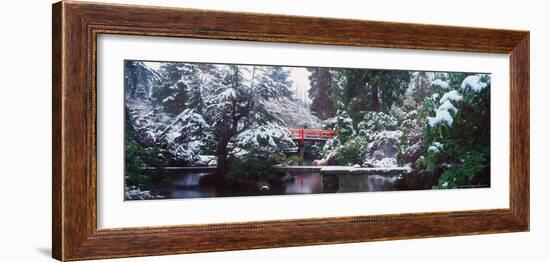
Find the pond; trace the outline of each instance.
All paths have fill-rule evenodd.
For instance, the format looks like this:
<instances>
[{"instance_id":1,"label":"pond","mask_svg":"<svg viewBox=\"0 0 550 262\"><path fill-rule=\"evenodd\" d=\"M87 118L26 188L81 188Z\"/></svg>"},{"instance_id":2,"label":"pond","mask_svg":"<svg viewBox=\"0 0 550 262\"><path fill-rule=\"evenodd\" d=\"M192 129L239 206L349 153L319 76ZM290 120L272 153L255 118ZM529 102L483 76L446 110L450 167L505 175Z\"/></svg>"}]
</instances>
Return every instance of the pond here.
<instances>
[{"instance_id":1,"label":"pond","mask_svg":"<svg viewBox=\"0 0 550 262\"><path fill-rule=\"evenodd\" d=\"M243 191L242 189L209 185L199 184L201 178L209 173L181 173L179 174L170 174L172 182L172 187L157 191L169 199L190 198L219 197L240 196L275 195L306 194L353 192L390 191L395 190L395 184L402 177L398 175L381 175L377 174L361 175L322 175L319 173L299 173L292 175L292 178L284 182L266 187Z\"/></svg>"}]
</instances>

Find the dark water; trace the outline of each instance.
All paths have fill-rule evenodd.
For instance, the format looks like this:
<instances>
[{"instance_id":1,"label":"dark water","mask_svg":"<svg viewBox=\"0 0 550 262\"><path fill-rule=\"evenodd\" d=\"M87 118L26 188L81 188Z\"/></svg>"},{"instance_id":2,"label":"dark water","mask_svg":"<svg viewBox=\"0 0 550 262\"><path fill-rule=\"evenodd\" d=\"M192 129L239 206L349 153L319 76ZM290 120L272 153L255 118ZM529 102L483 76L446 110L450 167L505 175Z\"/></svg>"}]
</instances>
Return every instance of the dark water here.
<instances>
[{"instance_id":1,"label":"dark water","mask_svg":"<svg viewBox=\"0 0 550 262\"><path fill-rule=\"evenodd\" d=\"M235 196L277 195L296 194L312 194L323 193L346 192L359 192L388 191L395 190L394 185L400 176L391 176L371 174L372 175L337 175L336 181L334 177L329 177L333 184L329 187L326 176L323 180L323 175L316 173L305 173L293 175L294 179L277 185L269 185L269 189L264 187L262 191L259 185L257 190L249 189L245 191L234 188L223 188L210 185L199 185L200 178L208 173L186 173L184 174L175 174L171 175L173 186L160 192L167 198L177 199L178 198L195 198L212 197ZM328 176L334 175L324 175Z\"/></svg>"}]
</instances>

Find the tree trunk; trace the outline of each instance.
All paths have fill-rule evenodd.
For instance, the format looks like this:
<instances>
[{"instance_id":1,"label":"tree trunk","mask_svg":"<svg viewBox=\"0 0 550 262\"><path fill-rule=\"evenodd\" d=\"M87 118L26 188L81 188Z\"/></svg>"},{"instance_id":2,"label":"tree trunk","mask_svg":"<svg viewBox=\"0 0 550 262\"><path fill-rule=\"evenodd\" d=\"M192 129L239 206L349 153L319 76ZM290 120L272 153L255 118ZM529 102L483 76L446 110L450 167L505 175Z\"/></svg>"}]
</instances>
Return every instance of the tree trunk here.
<instances>
[{"instance_id":1,"label":"tree trunk","mask_svg":"<svg viewBox=\"0 0 550 262\"><path fill-rule=\"evenodd\" d=\"M371 111L378 111L379 103L379 99L378 88L377 86L373 86L371 92Z\"/></svg>"},{"instance_id":2,"label":"tree trunk","mask_svg":"<svg viewBox=\"0 0 550 262\"><path fill-rule=\"evenodd\" d=\"M217 148L217 174L221 179L224 176L228 168L227 153L227 148L229 140L228 136L224 136L220 138Z\"/></svg>"}]
</instances>

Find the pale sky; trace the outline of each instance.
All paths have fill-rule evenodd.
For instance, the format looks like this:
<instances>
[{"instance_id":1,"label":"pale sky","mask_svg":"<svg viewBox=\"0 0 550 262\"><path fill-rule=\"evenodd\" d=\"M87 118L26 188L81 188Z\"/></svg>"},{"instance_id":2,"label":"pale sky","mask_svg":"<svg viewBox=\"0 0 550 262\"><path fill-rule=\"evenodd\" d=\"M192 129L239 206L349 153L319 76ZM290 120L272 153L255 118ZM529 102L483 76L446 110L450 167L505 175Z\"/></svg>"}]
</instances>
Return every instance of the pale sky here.
<instances>
[{"instance_id":1,"label":"pale sky","mask_svg":"<svg viewBox=\"0 0 550 262\"><path fill-rule=\"evenodd\" d=\"M311 101L308 96L307 92L310 88L309 73L306 68L302 67L288 67L284 68L290 70L290 78L293 82L293 87L295 91L295 97L299 99L303 102L307 104Z\"/></svg>"},{"instance_id":2,"label":"pale sky","mask_svg":"<svg viewBox=\"0 0 550 262\"><path fill-rule=\"evenodd\" d=\"M311 101L308 96L308 91L310 87L310 82L308 78L309 73L305 67L283 67L291 72L289 77L291 81L292 79L293 84L293 88L295 91L295 98L302 100L305 104L309 104ZM162 62L142 62L147 66L155 70L159 70Z\"/></svg>"}]
</instances>

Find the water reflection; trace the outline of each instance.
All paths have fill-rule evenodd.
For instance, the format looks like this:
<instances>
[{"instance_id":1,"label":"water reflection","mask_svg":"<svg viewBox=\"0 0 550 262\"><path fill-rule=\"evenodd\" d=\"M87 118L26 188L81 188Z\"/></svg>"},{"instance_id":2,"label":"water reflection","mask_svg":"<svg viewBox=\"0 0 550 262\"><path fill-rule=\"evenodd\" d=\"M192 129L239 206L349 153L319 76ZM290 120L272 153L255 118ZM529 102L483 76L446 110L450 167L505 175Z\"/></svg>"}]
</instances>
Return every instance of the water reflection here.
<instances>
[{"instance_id":1,"label":"water reflection","mask_svg":"<svg viewBox=\"0 0 550 262\"><path fill-rule=\"evenodd\" d=\"M395 190L394 185L398 178L397 176L368 175L344 175L339 177L339 187L338 192L363 192L384 191L388 191Z\"/></svg>"},{"instance_id":2,"label":"water reflection","mask_svg":"<svg viewBox=\"0 0 550 262\"><path fill-rule=\"evenodd\" d=\"M309 174L302 174L296 175L294 181L288 182L286 184L282 185L284 189L285 194L302 194L321 193L323 192L322 179L321 175L317 173L311 173Z\"/></svg>"},{"instance_id":3,"label":"water reflection","mask_svg":"<svg viewBox=\"0 0 550 262\"><path fill-rule=\"evenodd\" d=\"M208 173L183 173L171 175L173 186L161 192L168 198L198 198L209 197L232 196L261 195L307 194L343 192L362 192L385 191L395 190L395 185L400 176L391 176L371 174L369 175L336 175L323 175L326 176L331 176L324 179L322 174L316 173L305 173L292 175L294 179L281 184L274 185L268 190L243 191L238 189L228 188L219 188L209 185L199 185L200 178ZM324 184L328 181L333 181L334 185ZM329 188L336 186L338 188Z\"/></svg>"}]
</instances>

